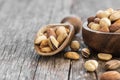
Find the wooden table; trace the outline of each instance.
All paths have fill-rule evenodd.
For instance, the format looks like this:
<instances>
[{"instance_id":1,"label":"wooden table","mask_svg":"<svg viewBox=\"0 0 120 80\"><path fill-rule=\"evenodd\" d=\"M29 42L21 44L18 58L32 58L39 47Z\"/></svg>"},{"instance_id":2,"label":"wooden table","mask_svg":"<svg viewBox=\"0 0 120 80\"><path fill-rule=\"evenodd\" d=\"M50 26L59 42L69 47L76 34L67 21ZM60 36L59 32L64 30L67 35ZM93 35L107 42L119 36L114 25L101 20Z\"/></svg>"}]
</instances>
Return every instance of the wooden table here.
<instances>
[{"instance_id":1,"label":"wooden table","mask_svg":"<svg viewBox=\"0 0 120 80\"><path fill-rule=\"evenodd\" d=\"M99 64L99 66L96 72L90 73L85 70L83 65L86 60L89 60L81 57L78 61L67 59L66 60L63 56L65 50L62 52L56 55L49 57L44 57L37 55L35 51L34 50L34 45L33 43L36 32L38 31L41 26L51 23L58 23L62 20L61 19L68 15L73 14L77 15L82 18L83 22L86 21L87 17L94 15L97 10L101 9L105 9L111 7L115 9L116 9L120 8L120 0L0 0L0 80L97 80L99 75L103 72L105 72L105 71L102 65L106 62L98 60ZM96 54L89 59L97 59ZM81 48L85 47L82 40L81 42ZM81 38L81 35L77 37ZM79 50L80 56L81 54ZM120 69L117 70L120 71Z\"/></svg>"}]
</instances>

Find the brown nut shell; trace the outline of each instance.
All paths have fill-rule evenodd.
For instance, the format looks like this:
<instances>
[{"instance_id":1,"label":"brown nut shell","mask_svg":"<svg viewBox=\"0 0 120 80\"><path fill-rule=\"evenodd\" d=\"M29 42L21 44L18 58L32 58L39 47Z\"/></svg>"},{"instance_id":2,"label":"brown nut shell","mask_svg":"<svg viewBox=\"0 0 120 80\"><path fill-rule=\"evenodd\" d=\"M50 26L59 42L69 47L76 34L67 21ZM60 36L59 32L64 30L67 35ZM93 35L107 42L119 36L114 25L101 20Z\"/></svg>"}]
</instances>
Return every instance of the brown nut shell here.
<instances>
[{"instance_id":1,"label":"brown nut shell","mask_svg":"<svg viewBox=\"0 0 120 80\"><path fill-rule=\"evenodd\" d=\"M120 73L116 71L106 71L108 72L104 72L100 77L100 80L120 80Z\"/></svg>"}]
</instances>

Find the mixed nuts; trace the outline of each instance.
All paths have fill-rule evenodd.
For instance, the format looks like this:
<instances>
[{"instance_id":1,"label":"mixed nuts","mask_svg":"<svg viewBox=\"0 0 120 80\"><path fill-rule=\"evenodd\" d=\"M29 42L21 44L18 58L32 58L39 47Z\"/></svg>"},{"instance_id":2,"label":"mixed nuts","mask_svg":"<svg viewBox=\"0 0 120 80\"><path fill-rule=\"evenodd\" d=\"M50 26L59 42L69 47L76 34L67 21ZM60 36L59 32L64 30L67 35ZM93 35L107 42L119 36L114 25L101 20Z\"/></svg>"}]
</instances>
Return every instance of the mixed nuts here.
<instances>
[{"instance_id":1,"label":"mixed nuts","mask_svg":"<svg viewBox=\"0 0 120 80\"><path fill-rule=\"evenodd\" d=\"M115 32L120 33L120 29L119 31L120 27L120 10L114 10L111 8L110 8L106 10L99 10L96 14L95 16L92 16L88 18L88 27L93 30L97 31L106 32Z\"/></svg>"},{"instance_id":2,"label":"mixed nuts","mask_svg":"<svg viewBox=\"0 0 120 80\"><path fill-rule=\"evenodd\" d=\"M59 48L60 46L64 41L68 35L69 33L69 28L68 28L64 26L58 26L54 27L48 27L46 30L45 29L43 33L39 32L36 34L38 34L34 42L35 44L35 45L39 46L40 51L46 53L48 53L55 50Z\"/></svg>"}]
</instances>

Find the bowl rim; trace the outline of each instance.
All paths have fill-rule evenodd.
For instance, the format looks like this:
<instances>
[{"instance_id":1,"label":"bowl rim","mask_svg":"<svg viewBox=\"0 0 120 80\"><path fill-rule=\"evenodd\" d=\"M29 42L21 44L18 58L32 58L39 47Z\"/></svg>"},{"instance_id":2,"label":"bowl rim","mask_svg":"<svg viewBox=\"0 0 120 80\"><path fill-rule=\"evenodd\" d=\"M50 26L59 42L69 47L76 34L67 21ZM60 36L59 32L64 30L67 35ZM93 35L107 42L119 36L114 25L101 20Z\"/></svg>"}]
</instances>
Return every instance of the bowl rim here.
<instances>
[{"instance_id":1,"label":"bowl rim","mask_svg":"<svg viewBox=\"0 0 120 80\"><path fill-rule=\"evenodd\" d=\"M88 22L87 21L83 23L83 28L88 31L100 34L105 34L112 35L110 34L115 35L120 35L120 33L107 32L96 31L91 29L87 26Z\"/></svg>"}]
</instances>

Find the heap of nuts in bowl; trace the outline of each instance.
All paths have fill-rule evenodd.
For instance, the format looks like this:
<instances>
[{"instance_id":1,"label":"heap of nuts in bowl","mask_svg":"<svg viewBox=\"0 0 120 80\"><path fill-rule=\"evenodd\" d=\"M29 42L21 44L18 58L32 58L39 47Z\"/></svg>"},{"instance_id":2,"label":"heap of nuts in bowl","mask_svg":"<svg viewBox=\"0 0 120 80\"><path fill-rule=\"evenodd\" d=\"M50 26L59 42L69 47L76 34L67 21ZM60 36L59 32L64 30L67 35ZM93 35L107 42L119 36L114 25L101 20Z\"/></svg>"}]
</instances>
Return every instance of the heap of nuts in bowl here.
<instances>
[{"instance_id":1,"label":"heap of nuts in bowl","mask_svg":"<svg viewBox=\"0 0 120 80\"><path fill-rule=\"evenodd\" d=\"M53 27L48 27L42 32L43 31L39 31L35 40L34 43L39 46L40 51L46 53L52 52L53 51L59 48L60 46L64 41L68 35L69 33L69 28L68 27L60 26L57 26Z\"/></svg>"},{"instance_id":2,"label":"heap of nuts in bowl","mask_svg":"<svg viewBox=\"0 0 120 80\"><path fill-rule=\"evenodd\" d=\"M95 16L92 16L88 18L88 27L91 29L96 31L107 32L120 33L120 10L115 10L111 8L110 8L106 10L99 10L96 14Z\"/></svg>"}]
</instances>

